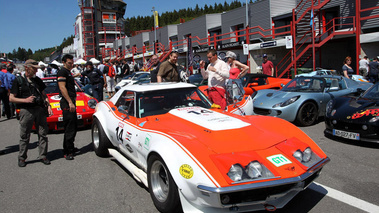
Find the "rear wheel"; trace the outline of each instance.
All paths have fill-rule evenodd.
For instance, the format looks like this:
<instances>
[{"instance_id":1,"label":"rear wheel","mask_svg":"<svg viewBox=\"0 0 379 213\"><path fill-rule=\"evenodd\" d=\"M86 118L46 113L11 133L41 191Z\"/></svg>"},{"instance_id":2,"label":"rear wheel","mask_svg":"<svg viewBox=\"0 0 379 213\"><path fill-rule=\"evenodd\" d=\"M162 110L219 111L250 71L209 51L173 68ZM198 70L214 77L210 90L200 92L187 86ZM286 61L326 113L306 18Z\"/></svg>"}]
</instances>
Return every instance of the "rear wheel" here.
<instances>
[{"instance_id":1,"label":"rear wheel","mask_svg":"<svg viewBox=\"0 0 379 213\"><path fill-rule=\"evenodd\" d=\"M316 120L318 116L318 110L315 104L311 102L305 102L300 108L298 112L296 120L299 125L304 126L309 126L313 124Z\"/></svg>"},{"instance_id":2,"label":"rear wheel","mask_svg":"<svg viewBox=\"0 0 379 213\"><path fill-rule=\"evenodd\" d=\"M93 148L96 154L97 155L101 157L105 157L109 156L108 148L110 148L112 147L111 143L107 137L98 119L96 118L94 118L92 126L92 138Z\"/></svg>"},{"instance_id":3,"label":"rear wheel","mask_svg":"<svg viewBox=\"0 0 379 213\"><path fill-rule=\"evenodd\" d=\"M152 155L148 160L148 171L147 169L149 191L152 199L157 209L161 212L167 213L174 212L181 212L181 205L177 187L166 165L162 159L156 155Z\"/></svg>"}]
</instances>

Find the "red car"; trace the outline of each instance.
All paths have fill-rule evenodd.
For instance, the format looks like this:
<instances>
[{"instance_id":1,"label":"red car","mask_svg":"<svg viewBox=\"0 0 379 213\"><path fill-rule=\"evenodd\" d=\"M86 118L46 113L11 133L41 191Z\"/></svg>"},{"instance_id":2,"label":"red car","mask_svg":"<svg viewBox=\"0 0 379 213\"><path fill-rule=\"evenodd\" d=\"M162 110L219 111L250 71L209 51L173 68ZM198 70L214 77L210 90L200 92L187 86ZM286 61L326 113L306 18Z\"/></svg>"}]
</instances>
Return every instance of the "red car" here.
<instances>
[{"instance_id":1,"label":"red car","mask_svg":"<svg viewBox=\"0 0 379 213\"><path fill-rule=\"evenodd\" d=\"M60 107L60 101L61 97L59 95L59 90L57 82L56 77L50 77L46 78L42 78L42 80L46 85L45 91L49 99L52 110L54 115L47 117L47 121L49 130L63 130L64 128L62 111ZM93 122L92 115L94 114L96 105L98 103L96 99L83 92L78 83L76 86L77 92L76 107L78 122L78 127L83 127L92 125L92 120ZM17 110L17 114L20 112ZM33 131L35 128L33 125Z\"/></svg>"}]
</instances>

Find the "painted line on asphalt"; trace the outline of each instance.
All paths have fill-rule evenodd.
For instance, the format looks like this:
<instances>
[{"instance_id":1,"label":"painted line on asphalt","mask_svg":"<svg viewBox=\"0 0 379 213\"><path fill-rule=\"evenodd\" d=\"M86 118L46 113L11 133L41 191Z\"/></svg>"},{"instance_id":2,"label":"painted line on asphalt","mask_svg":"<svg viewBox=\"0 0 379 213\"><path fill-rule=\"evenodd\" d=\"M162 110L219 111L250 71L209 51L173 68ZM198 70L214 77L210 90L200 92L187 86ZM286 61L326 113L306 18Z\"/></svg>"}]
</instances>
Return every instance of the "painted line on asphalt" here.
<instances>
[{"instance_id":1,"label":"painted line on asphalt","mask_svg":"<svg viewBox=\"0 0 379 213\"><path fill-rule=\"evenodd\" d=\"M309 188L313 190L337 200L345 203L354 207L362 210L368 212L379 212L379 206L370 203L355 197L334 189L321 184L315 182L308 187Z\"/></svg>"}]
</instances>

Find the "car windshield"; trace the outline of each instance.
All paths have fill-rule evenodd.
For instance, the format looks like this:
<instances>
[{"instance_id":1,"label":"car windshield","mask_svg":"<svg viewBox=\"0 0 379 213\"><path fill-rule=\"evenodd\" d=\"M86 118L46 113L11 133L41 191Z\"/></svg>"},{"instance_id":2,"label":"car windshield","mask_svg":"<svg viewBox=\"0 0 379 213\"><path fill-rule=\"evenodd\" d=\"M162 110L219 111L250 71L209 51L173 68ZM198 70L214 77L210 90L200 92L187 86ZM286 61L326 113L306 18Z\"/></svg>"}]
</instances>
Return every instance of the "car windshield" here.
<instances>
[{"instance_id":1,"label":"car windshield","mask_svg":"<svg viewBox=\"0 0 379 213\"><path fill-rule=\"evenodd\" d=\"M363 94L363 98L378 100L379 100L379 83L377 83L368 90Z\"/></svg>"},{"instance_id":2,"label":"car windshield","mask_svg":"<svg viewBox=\"0 0 379 213\"><path fill-rule=\"evenodd\" d=\"M59 93L59 89L56 79L43 79L43 83L44 82L46 86L45 90L44 90L46 94ZM82 87L82 85L76 82L75 87L75 88L77 92L81 91L83 90L79 87Z\"/></svg>"},{"instance_id":3,"label":"car windshield","mask_svg":"<svg viewBox=\"0 0 379 213\"><path fill-rule=\"evenodd\" d=\"M211 108L211 104L204 94L200 92L197 88L182 88L174 90L172 89L145 92L138 95L139 118L146 117L147 116L164 114L173 109L185 107L192 107L197 106L209 109Z\"/></svg>"},{"instance_id":4,"label":"car windshield","mask_svg":"<svg viewBox=\"0 0 379 213\"><path fill-rule=\"evenodd\" d=\"M321 92L323 88L324 81L320 78L306 77L298 77L292 80L282 88L282 91L289 92Z\"/></svg>"},{"instance_id":5,"label":"car windshield","mask_svg":"<svg viewBox=\"0 0 379 213\"><path fill-rule=\"evenodd\" d=\"M265 76L254 76L246 75L241 78L242 80L242 85L243 83L244 87L251 86L256 86L265 85L267 81L267 77Z\"/></svg>"}]
</instances>

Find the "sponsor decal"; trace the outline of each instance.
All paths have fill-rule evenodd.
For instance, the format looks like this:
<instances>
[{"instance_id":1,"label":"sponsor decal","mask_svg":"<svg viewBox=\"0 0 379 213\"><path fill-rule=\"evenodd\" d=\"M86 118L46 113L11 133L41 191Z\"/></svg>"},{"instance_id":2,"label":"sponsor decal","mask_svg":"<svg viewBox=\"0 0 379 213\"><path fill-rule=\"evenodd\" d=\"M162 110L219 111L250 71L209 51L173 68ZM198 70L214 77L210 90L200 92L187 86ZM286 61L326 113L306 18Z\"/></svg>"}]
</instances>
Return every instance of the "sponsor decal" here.
<instances>
[{"instance_id":1,"label":"sponsor decal","mask_svg":"<svg viewBox=\"0 0 379 213\"><path fill-rule=\"evenodd\" d=\"M292 162L284 156L282 154L278 154L276 155L275 155L267 157L267 159L277 167L279 167L287 164L291 164Z\"/></svg>"},{"instance_id":2,"label":"sponsor decal","mask_svg":"<svg viewBox=\"0 0 379 213\"><path fill-rule=\"evenodd\" d=\"M76 106L84 106L84 101L82 100L78 100L80 101L76 101Z\"/></svg>"},{"instance_id":3,"label":"sponsor decal","mask_svg":"<svg viewBox=\"0 0 379 213\"><path fill-rule=\"evenodd\" d=\"M61 98L59 95L56 95L49 98L52 100L59 101Z\"/></svg>"},{"instance_id":4,"label":"sponsor decal","mask_svg":"<svg viewBox=\"0 0 379 213\"><path fill-rule=\"evenodd\" d=\"M51 107L54 109L55 108L59 108L60 107L60 103L58 102L53 102L55 103L50 103Z\"/></svg>"},{"instance_id":5,"label":"sponsor decal","mask_svg":"<svg viewBox=\"0 0 379 213\"><path fill-rule=\"evenodd\" d=\"M58 121L63 121L63 116L59 116L61 117L58 117Z\"/></svg>"},{"instance_id":6,"label":"sponsor decal","mask_svg":"<svg viewBox=\"0 0 379 213\"><path fill-rule=\"evenodd\" d=\"M118 125L121 129L122 128L124 127L124 124L121 122L119 122Z\"/></svg>"},{"instance_id":7,"label":"sponsor decal","mask_svg":"<svg viewBox=\"0 0 379 213\"><path fill-rule=\"evenodd\" d=\"M129 141L131 140L132 135L133 134L127 131L125 135L125 139Z\"/></svg>"},{"instance_id":8,"label":"sponsor decal","mask_svg":"<svg viewBox=\"0 0 379 213\"><path fill-rule=\"evenodd\" d=\"M349 115L347 118L348 119L356 119L360 118L364 116L379 116L379 109L368 109L360 112L358 112L354 114L350 117Z\"/></svg>"},{"instance_id":9,"label":"sponsor decal","mask_svg":"<svg viewBox=\"0 0 379 213\"><path fill-rule=\"evenodd\" d=\"M149 150L150 146L151 136L150 134L147 134L145 139L143 147L147 150Z\"/></svg>"},{"instance_id":10,"label":"sponsor decal","mask_svg":"<svg viewBox=\"0 0 379 213\"><path fill-rule=\"evenodd\" d=\"M180 167L179 172L184 178L188 179L192 178L194 173L192 168L191 166L187 164L184 164Z\"/></svg>"},{"instance_id":11,"label":"sponsor decal","mask_svg":"<svg viewBox=\"0 0 379 213\"><path fill-rule=\"evenodd\" d=\"M143 122L138 125L141 127L143 127L146 122L146 121Z\"/></svg>"}]
</instances>

